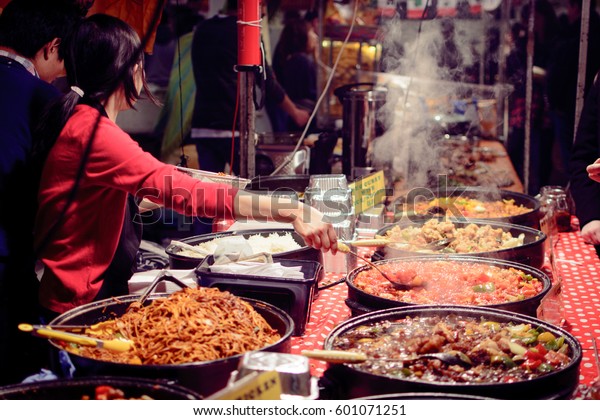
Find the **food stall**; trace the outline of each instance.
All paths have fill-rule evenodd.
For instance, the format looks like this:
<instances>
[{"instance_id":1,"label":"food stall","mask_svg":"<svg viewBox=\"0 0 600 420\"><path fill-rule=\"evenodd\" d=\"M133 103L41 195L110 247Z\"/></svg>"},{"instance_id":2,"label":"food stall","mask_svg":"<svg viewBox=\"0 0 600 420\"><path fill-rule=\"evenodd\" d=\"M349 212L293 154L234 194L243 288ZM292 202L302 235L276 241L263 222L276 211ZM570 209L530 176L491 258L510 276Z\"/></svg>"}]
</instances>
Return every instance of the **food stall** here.
<instances>
[{"instance_id":1,"label":"food stall","mask_svg":"<svg viewBox=\"0 0 600 420\"><path fill-rule=\"evenodd\" d=\"M505 99L511 90L502 85L490 89L459 82L465 94L432 96L418 89L420 80L399 78L382 73L378 64L382 47L358 38L353 52L361 64L361 72L340 79L343 84L362 83L386 87L386 95L411 98L390 111L401 116L399 127L392 124L380 133L359 128L359 134L366 135L366 143L359 146L370 158L361 162L350 160L348 170L302 177L304 182L291 186L288 181L266 187L259 180L209 174L184 168L188 175L271 194L284 192L283 199L301 199L331 216L339 238L350 245L350 253L323 254L305 245L289 226L273 226L252 229L236 226L223 231L217 224L212 234L173 241L165 251L170 256L168 271L153 272L130 296L86 305L61 315L51 323L56 332L63 326L114 323L114 315L125 316L133 306L135 313L175 294L172 288L155 289L159 280L196 290L213 290L215 306L231 313L253 309L264 318L253 325L236 319L228 333L234 347L251 338L240 339L242 326L250 327L248 335L273 335L257 345L206 359L167 361L146 364L123 359L106 359L65 344L66 336L50 336L53 351L70 352L75 369L82 377L101 374L139 378L140 385L150 378L166 378L192 390L179 390L181 398L205 398L227 387L234 387L236 375L251 365L247 355L255 351L300 356L315 350L348 350L347 339L334 340L373 313L375 321L401 323L404 316L442 318L446 324L434 324L435 335L449 324L455 315L480 319L467 321L469 330L485 327L489 336L513 333L518 326L525 335L503 342L489 365L501 365L505 371L531 363L519 376L504 377L492 390L469 383L456 389L430 387L413 378L409 368L414 360L401 360L402 379L397 372L361 387L362 372L335 360L319 361L317 356L296 363L307 365L300 379L311 382L292 397L310 399L377 397L386 389L395 393L453 391L464 396L508 399L581 398L592 396L588 389L599 379L594 347L599 332L598 303L600 288L595 280L600 264L593 247L582 242L575 217L566 231L553 230L553 212L547 208L540 210L540 200L523 194L523 187L498 136L504 129ZM385 232L409 217L411 229L422 229L437 216L443 216L444 228L436 232L452 243L417 261L466 264L442 267L444 272L460 272L469 264L486 266L486 270L518 271L519 294L511 295L510 305L457 303L410 301L405 305L375 308L355 303L357 279L366 274L380 281L376 269L406 262L382 254L388 242L359 248L354 241L363 239L403 242L413 238L391 239ZM423 172L415 171L417 160L380 159L375 145L396 134L398 129L435 137L435 161L446 166L424 167ZM483 218L482 201L474 205L476 214L456 222L445 213L454 203L445 193L452 189L461 192L454 200L492 195L490 202L521 205L523 218L505 214ZM511 252L472 256L478 252L456 248L459 229L491 229L510 236L506 243L493 239ZM247 251L259 268L252 271L225 271L218 267L241 259L239 248L254 238L278 244L276 248ZM424 213L404 206L416 203L401 199L419 186L433 194ZM499 288L488 273L477 272L478 283L466 286L480 298ZM343 103L333 88L326 104L325 118L343 118ZM338 35L328 31L322 43L330 64L341 45L336 45ZM178 318L197 302L183 301L174 308L161 308L164 318ZM475 354L451 365L453 373L468 371L476 365ZM428 9L415 7L418 2L408 2L407 16L426 15ZM555 359L535 364L531 357L549 352ZM427 176L445 174L448 188L443 193L438 180ZM271 356L269 368L276 370L285 357ZM159 313L143 314L158 328L161 322ZM284 274L266 275L272 266L266 264L280 264ZM458 187L485 189L485 194L470 195ZM491 127L483 111L490 106L495 110ZM182 347L201 340L192 334L183 340ZM285 235L295 242L290 248L279 247ZM356 196L357 189L367 191L366 206ZM407 286L407 295L426 286L421 283ZM154 341L157 331L145 331L144 341ZM217 263L215 258L235 255L235 260ZM254 321L255 312L243 312L242 318ZM477 12L479 2L474 2L465 12ZM443 81L432 87L453 86L455 82ZM387 296L400 294L388 284ZM211 318L210 327L220 324L222 318ZM11 397L11 389L4 389L0 396ZM417 147L432 147L430 138ZM285 269L300 266L295 276ZM350 390L338 385L347 378ZM380 298L362 290L362 297ZM215 242L221 239L227 253ZM426 245L435 242L433 237L427 237ZM130 289L140 277L130 280ZM444 360L433 358L438 367ZM417 113L425 118L416 122Z\"/></svg>"}]
</instances>

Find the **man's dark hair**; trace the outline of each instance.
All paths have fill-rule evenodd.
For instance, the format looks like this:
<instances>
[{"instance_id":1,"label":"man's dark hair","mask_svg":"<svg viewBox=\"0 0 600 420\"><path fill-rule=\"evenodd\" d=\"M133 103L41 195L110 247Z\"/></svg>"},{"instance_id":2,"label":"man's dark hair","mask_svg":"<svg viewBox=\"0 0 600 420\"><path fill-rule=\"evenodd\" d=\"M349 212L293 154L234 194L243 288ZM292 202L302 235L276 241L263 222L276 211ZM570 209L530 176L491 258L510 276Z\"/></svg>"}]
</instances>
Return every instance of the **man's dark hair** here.
<instances>
[{"instance_id":1,"label":"man's dark hair","mask_svg":"<svg viewBox=\"0 0 600 420\"><path fill-rule=\"evenodd\" d=\"M12 0L4 9L0 15L0 46L11 48L24 57L31 58L46 44L56 38L63 39L67 37L75 24L84 17L91 2L87 1L69 0ZM59 57L64 58L62 49L59 49Z\"/></svg>"}]
</instances>

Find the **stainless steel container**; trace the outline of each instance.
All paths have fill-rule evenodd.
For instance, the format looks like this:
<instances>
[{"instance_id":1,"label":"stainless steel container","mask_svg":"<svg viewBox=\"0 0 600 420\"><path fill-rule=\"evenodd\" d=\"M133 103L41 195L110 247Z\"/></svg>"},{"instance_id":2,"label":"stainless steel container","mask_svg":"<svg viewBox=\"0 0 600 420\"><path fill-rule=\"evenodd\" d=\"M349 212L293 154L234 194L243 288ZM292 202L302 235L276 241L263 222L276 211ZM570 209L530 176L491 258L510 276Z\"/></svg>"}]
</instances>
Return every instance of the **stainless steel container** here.
<instances>
[{"instance_id":1,"label":"stainless steel container","mask_svg":"<svg viewBox=\"0 0 600 420\"><path fill-rule=\"evenodd\" d=\"M378 118L377 114L380 107L385 103L387 95L387 88L371 83L357 83L359 84L345 85L335 90L335 94L343 105L343 116L342 137L343 141L342 154L342 172L351 179L356 179L355 168L361 168L360 172L365 167L370 166L370 158L368 154L371 142L377 137L383 134L384 129Z\"/></svg>"},{"instance_id":2,"label":"stainless steel container","mask_svg":"<svg viewBox=\"0 0 600 420\"><path fill-rule=\"evenodd\" d=\"M276 371L279 375L279 379L281 383L281 400L308 399L317 399L319 395L318 386L316 378L311 376L309 361L306 357L300 355L273 353L275 352L262 352L258 351L245 354L240 361L238 369L231 374L229 386L234 386L236 382L255 372L261 373L263 372Z\"/></svg>"}]
</instances>

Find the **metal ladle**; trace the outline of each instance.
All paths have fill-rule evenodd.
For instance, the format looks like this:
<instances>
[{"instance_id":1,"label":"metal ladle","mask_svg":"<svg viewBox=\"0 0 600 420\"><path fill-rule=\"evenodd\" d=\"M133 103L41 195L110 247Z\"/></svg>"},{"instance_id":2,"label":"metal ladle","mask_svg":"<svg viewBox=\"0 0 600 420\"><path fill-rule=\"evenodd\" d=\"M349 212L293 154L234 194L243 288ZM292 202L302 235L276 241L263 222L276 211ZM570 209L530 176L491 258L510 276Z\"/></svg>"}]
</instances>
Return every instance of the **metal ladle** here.
<instances>
[{"instance_id":1,"label":"metal ladle","mask_svg":"<svg viewBox=\"0 0 600 420\"><path fill-rule=\"evenodd\" d=\"M353 251L349 247L345 242L338 241L338 251L344 253L348 253L357 257L366 263L372 268L379 272L382 276L396 288L400 290L409 290L417 287L421 287L424 285L421 283L415 283L413 284L401 282L388 276L387 274L376 265L364 257Z\"/></svg>"}]
</instances>

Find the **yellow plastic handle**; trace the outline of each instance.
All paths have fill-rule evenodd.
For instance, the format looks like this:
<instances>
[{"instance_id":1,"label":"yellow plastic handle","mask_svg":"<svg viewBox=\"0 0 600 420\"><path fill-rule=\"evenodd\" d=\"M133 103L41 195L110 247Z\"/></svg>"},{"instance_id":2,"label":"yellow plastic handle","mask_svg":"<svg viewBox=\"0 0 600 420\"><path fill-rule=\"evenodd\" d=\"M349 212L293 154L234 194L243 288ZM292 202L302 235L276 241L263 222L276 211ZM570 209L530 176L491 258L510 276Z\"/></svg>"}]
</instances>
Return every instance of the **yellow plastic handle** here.
<instances>
[{"instance_id":1,"label":"yellow plastic handle","mask_svg":"<svg viewBox=\"0 0 600 420\"><path fill-rule=\"evenodd\" d=\"M372 239L359 239L352 241L348 242L349 245L352 245L358 247L375 247L384 246L390 243L390 239L380 238L376 238Z\"/></svg>"},{"instance_id":2,"label":"yellow plastic handle","mask_svg":"<svg viewBox=\"0 0 600 420\"><path fill-rule=\"evenodd\" d=\"M82 335L54 330L50 328L28 324L19 324L18 328L22 331L27 332L31 332L39 336L51 339L55 339L73 343L85 346L95 346L118 352L128 351L132 346L132 341L114 340L102 340Z\"/></svg>"},{"instance_id":3,"label":"yellow plastic handle","mask_svg":"<svg viewBox=\"0 0 600 420\"><path fill-rule=\"evenodd\" d=\"M347 351L335 350L303 350L301 354L309 358L324 361L330 363L360 363L365 362L367 358L366 354Z\"/></svg>"}]
</instances>

